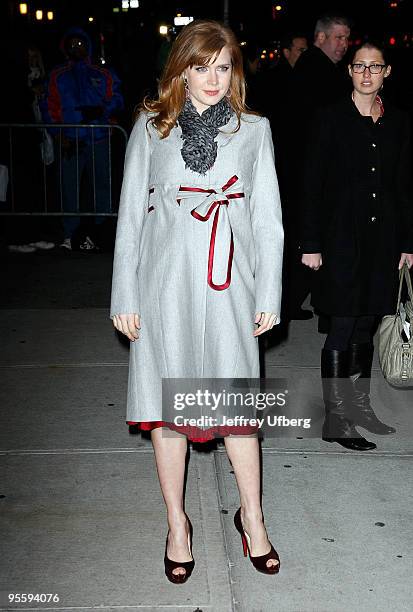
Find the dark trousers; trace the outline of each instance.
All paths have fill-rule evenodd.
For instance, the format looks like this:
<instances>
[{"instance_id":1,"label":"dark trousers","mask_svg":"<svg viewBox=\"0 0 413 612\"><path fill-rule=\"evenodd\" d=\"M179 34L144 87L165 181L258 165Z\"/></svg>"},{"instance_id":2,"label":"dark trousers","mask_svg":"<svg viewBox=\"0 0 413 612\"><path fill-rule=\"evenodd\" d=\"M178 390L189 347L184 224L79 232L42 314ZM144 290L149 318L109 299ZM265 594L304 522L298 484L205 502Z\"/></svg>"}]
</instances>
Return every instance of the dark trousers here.
<instances>
[{"instance_id":1,"label":"dark trousers","mask_svg":"<svg viewBox=\"0 0 413 612\"><path fill-rule=\"evenodd\" d=\"M350 344L363 344L371 342L377 325L377 317L373 315L355 317L341 317L331 316L330 321L330 328L324 346L325 349L341 351L345 351L349 348Z\"/></svg>"},{"instance_id":2,"label":"dark trousers","mask_svg":"<svg viewBox=\"0 0 413 612\"><path fill-rule=\"evenodd\" d=\"M62 206L64 212L76 212L80 210L82 174L86 173L88 181L89 193L87 199L88 209L99 213L110 212L111 186L110 171L110 141L108 137L103 140L93 143L79 142L77 156L75 152L69 157L61 157L61 166L57 168L61 172ZM64 238L71 238L79 225L79 217L63 217ZM106 217L97 217L95 221L97 225L102 223Z\"/></svg>"}]
</instances>

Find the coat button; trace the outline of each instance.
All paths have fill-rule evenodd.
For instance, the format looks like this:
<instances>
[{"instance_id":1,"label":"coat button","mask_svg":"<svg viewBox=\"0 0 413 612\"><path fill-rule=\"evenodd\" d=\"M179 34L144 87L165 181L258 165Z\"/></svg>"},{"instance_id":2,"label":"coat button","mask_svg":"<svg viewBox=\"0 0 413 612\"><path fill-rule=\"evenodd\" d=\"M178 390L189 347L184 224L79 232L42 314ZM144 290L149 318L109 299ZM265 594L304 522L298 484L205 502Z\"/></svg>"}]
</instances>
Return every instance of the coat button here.
<instances>
[{"instance_id":1,"label":"coat button","mask_svg":"<svg viewBox=\"0 0 413 612\"><path fill-rule=\"evenodd\" d=\"M374 222L376 221L376 217L374 216L371 217L371 222L375 223Z\"/></svg>"}]
</instances>

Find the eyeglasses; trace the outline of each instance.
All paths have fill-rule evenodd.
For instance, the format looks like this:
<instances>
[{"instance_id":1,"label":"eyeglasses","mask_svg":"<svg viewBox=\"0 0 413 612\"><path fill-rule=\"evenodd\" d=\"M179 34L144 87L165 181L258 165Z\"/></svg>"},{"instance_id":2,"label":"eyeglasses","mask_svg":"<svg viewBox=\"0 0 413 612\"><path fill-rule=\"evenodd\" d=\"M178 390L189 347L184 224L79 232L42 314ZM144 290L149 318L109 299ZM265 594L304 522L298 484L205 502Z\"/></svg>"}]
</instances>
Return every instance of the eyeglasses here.
<instances>
[{"instance_id":1,"label":"eyeglasses","mask_svg":"<svg viewBox=\"0 0 413 612\"><path fill-rule=\"evenodd\" d=\"M367 69L372 74L380 74L385 67L386 69L386 64L375 64L367 65L363 63L355 63L350 65L354 73L363 73Z\"/></svg>"}]
</instances>

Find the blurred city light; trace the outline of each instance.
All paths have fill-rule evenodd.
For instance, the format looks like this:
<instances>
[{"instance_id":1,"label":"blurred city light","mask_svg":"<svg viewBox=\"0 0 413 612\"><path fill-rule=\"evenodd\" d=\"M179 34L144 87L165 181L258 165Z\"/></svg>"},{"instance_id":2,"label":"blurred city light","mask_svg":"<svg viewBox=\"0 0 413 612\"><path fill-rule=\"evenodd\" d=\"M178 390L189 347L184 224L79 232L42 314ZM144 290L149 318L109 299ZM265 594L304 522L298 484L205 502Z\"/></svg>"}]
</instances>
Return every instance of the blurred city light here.
<instances>
[{"instance_id":1,"label":"blurred city light","mask_svg":"<svg viewBox=\"0 0 413 612\"><path fill-rule=\"evenodd\" d=\"M93 22L94 21L94 17L90 16L88 19L89 22Z\"/></svg>"},{"instance_id":2,"label":"blurred city light","mask_svg":"<svg viewBox=\"0 0 413 612\"><path fill-rule=\"evenodd\" d=\"M36 20L42 20L43 18L43 10L36 10L35 14Z\"/></svg>"},{"instance_id":3,"label":"blurred city light","mask_svg":"<svg viewBox=\"0 0 413 612\"><path fill-rule=\"evenodd\" d=\"M47 14L47 18L50 22L51 21L54 19L54 15L53 11L48 11Z\"/></svg>"},{"instance_id":4,"label":"blurred city light","mask_svg":"<svg viewBox=\"0 0 413 612\"><path fill-rule=\"evenodd\" d=\"M128 9L129 7L129 0L122 0L122 8L124 9Z\"/></svg>"},{"instance_id":5,"label":"blurred city light","mask_svg":"<svg viewBox=\"0 0 413 612\"><path fill-rule=\"evenodd\" d=\"M120 12L120 8L119 7L115 7L111 10L113 10L113 13L118 13Z\"/></svg>"},{"instance_id":6,"label":"blurred city light","mask_svg":"<svg viewBox=\"0 0 413 612\"><path fill-rule=\"evenodd\" d=\"M28 13L28 7L27 3L21 3L19 6L19 8L20 14L25 15Z\"/></svg>"},{"instance_id":7,"label":"blurred city light","mask_svg":"<svg viewBox=\"0 0 413 612\"><path fill-rule=\"evenodd\" d=\"M280 5L276 5L275 8L276 11L280 11L282 10L282 6Z\"/></svg>"},{"instance_id":8,"label":"blurred city light","mask_svg":"<svg viewBox=\"0 0 413 612\"><path fill-rule=\"evenodd\" d=\"M139 0L130 0L129 3L129 7L132 8L139 8Z\"/></svg>"},{"instance_id":9,"label":"blurred city light","mask_svg":"<svg viewBox=\"0 0 413 612\"><path fill-rule=\"evenodd\" d=\"M174 25L178 26L182 26L186 25L192 21L193 21L194 17L176 16L174 19Z\"/></svg>"},{"instance_id":10,"label":"blurred city light","mask_svg":"<svg viewBox=\"0 0 413 612\"><path fill-rule=\"evenodd\" d=\"M168 32L168 26L164 25L161 25L159 28L159 33L162 35L166 35Z\"/></svg>"}]
</instances>

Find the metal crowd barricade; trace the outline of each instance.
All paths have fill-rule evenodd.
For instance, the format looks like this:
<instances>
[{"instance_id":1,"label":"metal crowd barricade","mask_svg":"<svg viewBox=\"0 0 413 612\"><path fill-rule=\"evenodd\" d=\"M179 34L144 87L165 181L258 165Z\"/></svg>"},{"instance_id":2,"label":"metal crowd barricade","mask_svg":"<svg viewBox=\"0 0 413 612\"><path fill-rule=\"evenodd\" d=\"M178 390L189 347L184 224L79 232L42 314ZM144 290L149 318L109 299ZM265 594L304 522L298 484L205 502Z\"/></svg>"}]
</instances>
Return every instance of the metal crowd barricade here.
<instances>
[{"instance_id":1,"label":"metal crowd barricade","mask_svg":"<svg viewBox=\"0 0 413 612\"><path fill-rule=\"evenodd\" d=\"M9 177L6 202L0 202L0 216L95 216L116 217L121 184L124 158L128 138L128 134L121 126L109 124L49 124L29 123L23 124L10 123L0 124L1 154L0 163L7 167ZM63 176L65 161L65 145L67 130L76 136L70 138L74 163L76 167L76 207L68 212L63 200L64 196ZM96 167L96 145L107 140L108 204L105 211L97 211L97 170L103 170ZM79 161L86 141L91 155L92 176L87 177L92 180L93 203L82 197L82 179L83 169ZM21 201L26 198L30 186L20 184L24 177L24 167L32 161L34 168L40 169L41 177L36 176L29 200L30 206ZM33 130L32 146L24 151L26 140L29 130ZM95 138L95 130L107 130L107 138L101 139ZM90 130L87 136L89 140L85 139L85 130ZM49 158L46 153L45 146L49 148ZM17 192L26 194L19 198ZM31 176L33 180L33 167Z\"/></svg>"}]
</instances>

